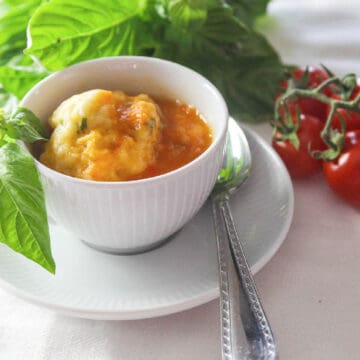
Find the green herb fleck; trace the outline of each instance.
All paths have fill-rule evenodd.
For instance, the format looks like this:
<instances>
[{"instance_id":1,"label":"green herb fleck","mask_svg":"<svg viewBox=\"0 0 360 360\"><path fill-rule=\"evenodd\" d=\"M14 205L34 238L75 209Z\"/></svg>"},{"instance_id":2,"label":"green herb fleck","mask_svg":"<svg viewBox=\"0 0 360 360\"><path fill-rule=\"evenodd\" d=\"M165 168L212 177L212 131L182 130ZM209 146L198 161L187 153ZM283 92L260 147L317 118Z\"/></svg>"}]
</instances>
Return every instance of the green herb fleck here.
<instances>
[{"instance_id":1,"label":"green herb fleck","mask_svg":"<svg viewBox=\"0 0 360 360\"><path fill-rule=\"evenodd\" d=\"M150 133L152 132L154 128L156 123L156 119L152 117L151 117L148 123L148 126Z\"/></svg>"},{"instance_id":2,"label":"green herb fleck","mask_svg":"<svg viewBox=\"0 0 360 360\"><path fill-rule=\"evenodd\" d=\"M80 125L80 131L83 131L87 129L87 118L82 118Z\"/></svg>"}]
</instances>

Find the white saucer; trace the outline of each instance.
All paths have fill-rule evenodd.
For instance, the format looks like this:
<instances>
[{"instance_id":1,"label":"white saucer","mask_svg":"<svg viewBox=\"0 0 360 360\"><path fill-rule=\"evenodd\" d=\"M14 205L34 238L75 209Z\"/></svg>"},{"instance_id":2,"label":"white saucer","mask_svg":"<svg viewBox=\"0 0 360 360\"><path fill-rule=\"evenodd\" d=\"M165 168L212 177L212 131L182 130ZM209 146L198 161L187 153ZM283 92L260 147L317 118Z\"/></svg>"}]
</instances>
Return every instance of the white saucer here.
<instances>
[{"instance_id":1,"label":"white saucer","mask_svg":"<svg viewBox=\"0 0 360 360\"><path fill-rule=\"evenodd\" d=\"M0 245L0 284L17 295L31 302L68 315L94 319L109 319L113 320L146 318L168 314L191 308L218 297L217 258L210 203L207 203L193 220L189 223L168 242L155 250L138 255L124 256L105 254L89 248L58 226L51 226L52 249L57 266L56 276L52 276L38 266L10 250L5 245ZM253 168L250 177L233 199L231 204L238 231L243 242L248 261L254 273L258 271L270 260L282 243L288 231L293 213L293 189L287 172L276 154L269 145L251 130L245 129L253 157Z\"/></svg>"}]
</instances>

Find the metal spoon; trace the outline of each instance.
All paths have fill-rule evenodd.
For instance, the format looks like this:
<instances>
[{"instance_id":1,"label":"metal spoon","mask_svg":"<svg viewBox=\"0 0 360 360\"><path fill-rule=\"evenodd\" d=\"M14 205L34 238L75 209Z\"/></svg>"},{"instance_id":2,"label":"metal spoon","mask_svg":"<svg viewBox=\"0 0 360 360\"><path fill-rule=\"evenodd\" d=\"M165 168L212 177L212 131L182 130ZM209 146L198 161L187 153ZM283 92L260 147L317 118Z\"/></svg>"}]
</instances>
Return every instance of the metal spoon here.
<instances>
[{"instance_id":1,"label":"metal spoon","mask_svg":"<svg viewBox=\"0 0 360 360\"><path fill-rule=\"evenodd\" d=\"M226 151L222 168L219 174L218 179L212 194L213 212L216 233L218 252L220 288L221 325L222 360L259 359L276 359L277 357L273 334L258 296L255 284L233 221L229 204L229 199L239 188L249 176L251 165L251 153L244 133L234 120L230 118L227 139Z\"/></svg>"}]
</instances>

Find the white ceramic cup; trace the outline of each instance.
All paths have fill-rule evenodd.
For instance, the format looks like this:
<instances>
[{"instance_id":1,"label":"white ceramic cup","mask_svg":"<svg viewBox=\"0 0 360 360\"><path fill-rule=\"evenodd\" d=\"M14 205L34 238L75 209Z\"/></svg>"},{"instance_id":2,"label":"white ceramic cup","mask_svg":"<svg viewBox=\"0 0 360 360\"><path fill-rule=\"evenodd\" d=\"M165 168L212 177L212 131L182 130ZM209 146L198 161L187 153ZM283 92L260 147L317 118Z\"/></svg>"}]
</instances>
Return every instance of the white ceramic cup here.
<instances>
[{"instance_id":1,"label":"white ceramic cup","mask_svg":"<svg viewBox=\"0 0 360 360\"><path fill-rule=\"evenodd\" d=\"M28 92L21 104L31 110L45 123L51 114L62 101L75 94L92 89L122 90L130 94L146 93L158 97L174 98L196 107L208 123L213 131L213 142L207 150L192 162L178 169L156 177L133 181L117 182L98 182L74 178L55 171L35 160L44 186L47 208L51 217L60 224L91 246L101 250L119 253L134 253L152 248L180 229L200 209L212 190L222 161L228 120L228 111L224 100L216 88L206 79L194 71L175 63L154 58L124 56L98 59L77 64L47 77Z\"/></svg>"}]
</instances>

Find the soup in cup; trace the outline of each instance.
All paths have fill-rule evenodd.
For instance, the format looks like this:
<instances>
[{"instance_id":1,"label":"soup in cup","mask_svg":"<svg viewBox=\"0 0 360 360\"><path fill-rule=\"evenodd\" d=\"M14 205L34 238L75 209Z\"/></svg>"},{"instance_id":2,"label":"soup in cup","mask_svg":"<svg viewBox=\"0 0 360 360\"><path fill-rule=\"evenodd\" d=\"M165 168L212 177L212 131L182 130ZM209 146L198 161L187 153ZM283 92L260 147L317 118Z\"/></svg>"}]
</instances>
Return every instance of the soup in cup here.
<instances>
[{"instance_id":1,"label":"soup in cup","mask_svg":"<svg viewBox=\"0 0 360 360\"><path fill-rule=\"evenodd\" d=\"M214 185L222 163L228 119L228 111L224 100L218 90L206 79L197 73L181 65L160 59L143 57L123 57L105 58L84 62L55 73L39 83L26 95L21 104L34 112L46 126L54 120L54 111L75 95L91 93L97 89L105 94L114 94L118 99L120 90L130 99L145 96L150 105L159 109L159 120L164 112L161 103L183 104L191 112L198 114L205 122L211 134L211 141L197 156L179 165L154 173L149 172L146 162L141 176L134 174L128 177L107 177L107 167L103 167L99 178L93 177L89 171L74 172L77 165L89 169L80 160L72 162L69 172L51 165L51 161L42 161L42 156L32 151L44 188L48 212L51 218L89 245L99 250L117 253L134 253L150 249L158 245L184 226L204 204ZM85 117L79 123L79 131L85 131L87 127L94 124ZM145 124L147 129L152 133L157 115L152 115ZM147 150L139 155L142 161L148 154ZM165 130L159 137L160 141L166 134ZM109 173L111 168L112 161L108 161ZM159 132L167 124L159 125ZM137 134L132 133L128 136L136 138ZM59 148L58 144L54 149L55 154ZM156 102L157 98L161 100L159 106ZM136 120L142 117L136 113ZM132 164L140 159L133 159ZM58 122L63 121L59 116ZM168 150L162 152L167 155ZM59 163L58 159L53 163Z\"/></svg>"}]
</instances>

